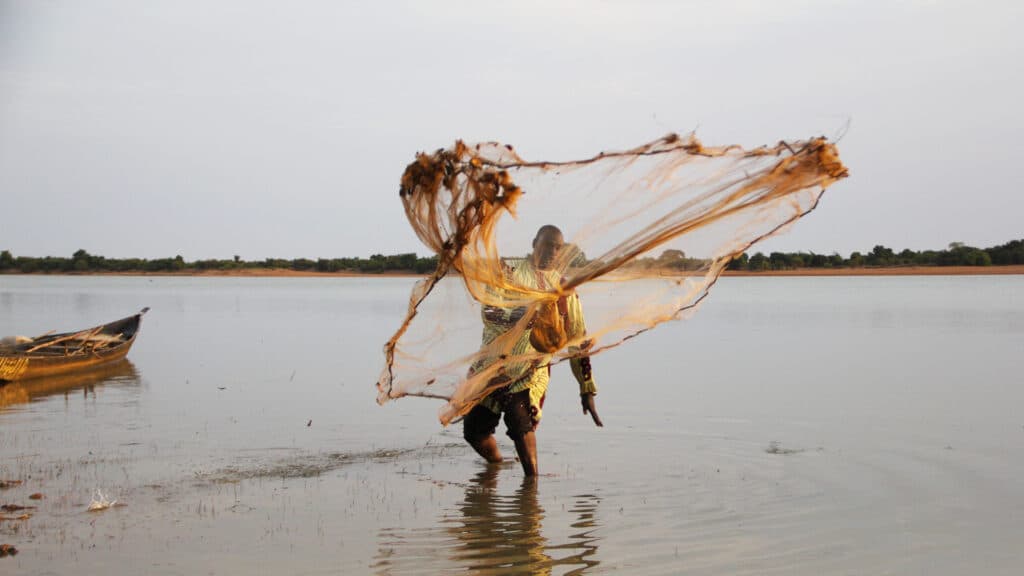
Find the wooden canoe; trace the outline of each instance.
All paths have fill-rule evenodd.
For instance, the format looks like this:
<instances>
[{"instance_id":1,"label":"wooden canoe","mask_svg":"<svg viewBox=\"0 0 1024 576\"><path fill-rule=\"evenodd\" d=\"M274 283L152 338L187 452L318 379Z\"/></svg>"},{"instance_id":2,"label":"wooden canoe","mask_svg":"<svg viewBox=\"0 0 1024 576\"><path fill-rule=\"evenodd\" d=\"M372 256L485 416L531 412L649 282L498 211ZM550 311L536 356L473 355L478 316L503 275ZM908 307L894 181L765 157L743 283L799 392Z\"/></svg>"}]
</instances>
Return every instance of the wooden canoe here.
<instances>
[{"instance_id":1,"label":"wooden canoe","mask_svg":"<svg viewBox=\"0 0 1024 576\"><path fill-rule=\"evenodd\" d=\"M123 359L134 342L140 327L141 317L149 308L145 308L135 315L81 331L56 334L47 334L34 338L29 342L0 346L0 383L27 380L87 370Z\"/></svg>"}]
</instances>

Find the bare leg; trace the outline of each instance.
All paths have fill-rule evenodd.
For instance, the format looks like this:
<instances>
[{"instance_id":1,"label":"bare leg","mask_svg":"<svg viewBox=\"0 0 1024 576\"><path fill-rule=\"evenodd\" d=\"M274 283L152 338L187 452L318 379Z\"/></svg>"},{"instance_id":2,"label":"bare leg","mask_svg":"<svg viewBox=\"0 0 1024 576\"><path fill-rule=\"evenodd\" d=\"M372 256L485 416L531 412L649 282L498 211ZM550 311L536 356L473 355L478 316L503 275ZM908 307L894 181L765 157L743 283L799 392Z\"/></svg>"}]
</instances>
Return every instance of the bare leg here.
<instances>
[{"instance_id":1,"label":"bare leg","mask_svg":"<svg viewBox=\"0 0 1024 576\"><path fill-rule=\"evenodd\" d=\"M523 468L525 476L535 476L538 472L536 448L536 439L534 431L530 431L522 435L521 437L514 440L516 450Z\"/></svg>"},{"instance_id":2,"label":"bare leg","mask_svg":"<svg viewBox=\"0 0 1024 576\"><path fill-rule=\"evenodd\" d=\"M492 434L479 440L467 440L477 453L490 463L500 463L502 458L495 436Z\"/></svg>"}]
</instances>

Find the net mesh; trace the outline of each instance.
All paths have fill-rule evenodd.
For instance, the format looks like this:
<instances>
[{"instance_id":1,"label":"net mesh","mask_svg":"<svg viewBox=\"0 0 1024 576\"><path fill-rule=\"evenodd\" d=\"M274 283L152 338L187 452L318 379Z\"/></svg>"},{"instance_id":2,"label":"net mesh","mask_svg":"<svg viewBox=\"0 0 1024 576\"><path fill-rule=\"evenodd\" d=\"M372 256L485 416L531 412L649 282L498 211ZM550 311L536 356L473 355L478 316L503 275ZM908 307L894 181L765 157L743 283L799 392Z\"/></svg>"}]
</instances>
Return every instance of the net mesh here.
<instances>
[{"instance_id":1,"label":"net mesh","mask_svg":"<svg viewBox=\"0 0 1024 576\"><path fill-rule=\"evenodd\" d=\"M414 285L404 320L385 347L385 366L377 383L379 404L405 395L445 399L438 419L446 425L466 414L477 402L506 382L497 377L510 366L541 368L584 355L593 357L669 320L685 317L703 300L730 260L814 210L825 188L848 175L834 144L819 138L748 149L737 146L706 147L693 135L671 135L629 150L599 154L591 158L569 162L524 161L511 146L492 143L469 145L459 141L451 148L419 154L402 175L400 195L408 220L423 243L438 255L437 270ZM510 271L530 255L538 230L547 224L559 227L566 242L549 264L561 280L550 285L521 282ZM586 331L536 339L561 298L576 292L585 313ZM481 310L514 310L505 334L481 345ZM529 330L532 346L515 346Z\"/></svg>"}]
</instances>

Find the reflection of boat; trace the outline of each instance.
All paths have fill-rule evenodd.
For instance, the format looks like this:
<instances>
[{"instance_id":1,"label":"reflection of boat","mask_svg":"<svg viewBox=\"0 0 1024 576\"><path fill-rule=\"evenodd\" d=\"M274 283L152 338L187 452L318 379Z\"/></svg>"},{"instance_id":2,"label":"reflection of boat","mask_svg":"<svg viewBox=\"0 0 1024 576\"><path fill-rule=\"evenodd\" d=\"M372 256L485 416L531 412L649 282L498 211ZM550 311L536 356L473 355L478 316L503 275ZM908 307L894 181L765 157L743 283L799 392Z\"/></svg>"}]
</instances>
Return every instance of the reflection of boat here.
<instances>
[{"instance_id":1,"label":"reflection of boat","mask_svg":"<svg viewBox=\"0 0 1024 576\"><path fill-rule=\"evenodd\" d=\"M87 393L93 390L93 386L110 384L137 385L140 378L137 369L127 358L82 371L9 383L0 388L0 408L34 401L52 395L69 393L83 388Z\"/></svg>"},{"instance_id":2,"label":"reflection of boat","mask_svg":"<svg viewBox=\"0 0 1024 576\"><path fill-rule=\"evenodd\" d=\"M46 377L89 369L123 359L133 344L139 328L142 316L149 308L145 308L137 314L117 321L76 332L44 335L30 339L20 339L13 343L0 345L0 383Z\"/></svg>"}]
</instances>

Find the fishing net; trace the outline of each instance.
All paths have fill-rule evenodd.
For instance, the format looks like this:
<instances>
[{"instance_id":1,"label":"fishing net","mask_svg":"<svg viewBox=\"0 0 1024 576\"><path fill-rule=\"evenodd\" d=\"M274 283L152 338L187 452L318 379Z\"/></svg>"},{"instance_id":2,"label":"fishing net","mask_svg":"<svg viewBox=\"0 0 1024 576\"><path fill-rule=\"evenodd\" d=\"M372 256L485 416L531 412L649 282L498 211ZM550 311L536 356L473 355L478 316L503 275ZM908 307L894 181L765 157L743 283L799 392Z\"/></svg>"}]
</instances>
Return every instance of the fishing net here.
<instances>
[{"instance_id":1,"label":"fishing net","mask_svg":"<svg viewBox=\"0 0 1024 576\"><path fill-rule=\"evenodd\" d=\"M407 218L418 236L438 257L437 271L414 285L404 321L384 347L386 364L377 383L379 404L405 395L445 399L439 418L444 426L464 415L484 397L508 383L500 374L558 364L574 357L595 356L669 320L683 318L702 301L730 260L814 210L825 188L848 175L833 144L821 138L750 149L737 146L705 147L693 136L671 135L630 150L604 153L585 160L563 162L525 161L509 146L492 143L468 145L458 141L453 148L419 154L402 176L400 194ZM525 282L517 272L529 261L538 230L547 224L559 227L566 243L545 267L554 270L554 282ZM558 319L566 297L575 293L584 310L585 330L563 330ZM506 324L503 334L481 345L482 316L502 311ZM519 345L529 331L531 346Z\"/></svg>"}]
</instances>

